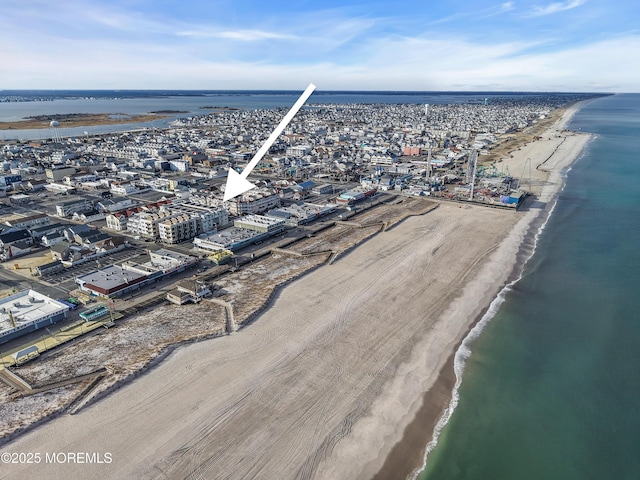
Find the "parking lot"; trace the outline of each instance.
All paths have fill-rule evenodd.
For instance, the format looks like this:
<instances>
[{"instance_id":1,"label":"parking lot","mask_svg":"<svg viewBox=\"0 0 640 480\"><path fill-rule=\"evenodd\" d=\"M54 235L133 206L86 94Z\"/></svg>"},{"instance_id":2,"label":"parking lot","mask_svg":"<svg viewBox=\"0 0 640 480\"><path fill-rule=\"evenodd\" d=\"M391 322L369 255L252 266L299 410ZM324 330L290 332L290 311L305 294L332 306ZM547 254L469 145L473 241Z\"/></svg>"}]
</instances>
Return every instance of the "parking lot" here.
<instances>
[{"instance_id":1,"label":"parking lot","mask_svg":"<svg viewBox=\"0 0 640 480\"><path fill-rule=\"evenodd\" d=\"M39 279L54 285L63 283L70 280L74 280L75 278L89 273L103 266L121 262L145 255L144 251L140 249L126 249L115 253L101 257L78 266L67 268L64 271L41 276Z\"/></svg>"}]
</instances>

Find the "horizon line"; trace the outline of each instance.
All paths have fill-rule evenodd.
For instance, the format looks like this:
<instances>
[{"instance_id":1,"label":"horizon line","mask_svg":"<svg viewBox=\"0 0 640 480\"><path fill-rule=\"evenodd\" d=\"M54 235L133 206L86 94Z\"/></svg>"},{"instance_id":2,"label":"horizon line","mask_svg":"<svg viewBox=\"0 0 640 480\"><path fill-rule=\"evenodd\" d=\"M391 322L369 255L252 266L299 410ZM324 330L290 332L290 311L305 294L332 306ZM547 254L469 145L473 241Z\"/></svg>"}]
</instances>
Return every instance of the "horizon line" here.
<instances>
[{"instance_id":1,"label":"horizon line","mask_svg":"<svg viewBox=\"0 0 640 480\"><path fill-rule=\"evenodd\" d=\"M555 90L542 91L524 90L370 90L364 89L360 90L318 89L315 93L370 93L403 94L445 93L468 94L558 94L595 94L602 95L631 94L640 93L631 91L626 92L604 91ZM22 88L20 89L0 89L0 94L8 92L85 92L89 91L98 92L270 92L279 92L284 93L299 92L299 89L225 89L159 88L150 89L140 88L57 88L53 89L37 88Z\"/></svg>"}]
</instances>

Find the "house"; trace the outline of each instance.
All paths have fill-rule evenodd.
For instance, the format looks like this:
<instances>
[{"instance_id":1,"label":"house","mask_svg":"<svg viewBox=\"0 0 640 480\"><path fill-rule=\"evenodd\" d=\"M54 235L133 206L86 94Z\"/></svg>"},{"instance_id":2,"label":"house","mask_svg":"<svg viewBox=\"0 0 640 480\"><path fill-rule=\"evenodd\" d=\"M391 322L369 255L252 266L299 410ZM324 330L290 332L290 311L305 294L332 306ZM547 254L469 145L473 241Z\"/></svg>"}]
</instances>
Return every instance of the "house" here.
<instances>
[{"instance_id":1,"label":"house","mask_svg":"<svg viewBox=\"0 0 640 480\"><path fill-rule=\"evenodd\" d=\"M55 259L55 261L40 265L36 267L36 271L40 276L59 272L64 270L64 267L61 261Z\"/></svg>"},{"instance_id":2,"label":"house","mask_svg":"<svg viewBox=\"0 0 640 480\"><path fill-rule=\"evenodd\" d=\"M68 225L57 223L46 225L35 227L29 228L32 238L36 241L41 238L45 235L64 230Z\"/></svg>"},{"instance_id":3,"label":"house","mask_svg":"<svg viewBox=\"0 0 640 480\"><path fill-rule=\"evenodd\" d=\"M96 245L102 245L106 241L111 239L111 236L98 230L89 230L87 231L79 232L74 235L73 240L77 244L86 246L88 247Z\"/></svg>"},{"instance_id":4,"label":"house","mask_svg":"<svg viewBox=\"0 0 640 480\"><path fill-rule=\"evenodd\" d=\"M62 232L69 243L75 241L74 236L79 233L83 232L87 232L93 230L89 226L82 224L84 225L75 225L71 226Z\"/></svg>"},{"instance_id":5,"label":"house","mask_svg":"<svg viewBox=\"0 0 640 480\"><path fill-rule=\"evenodd\" d=\"M41 213L28 216L20 217L11 219L4 222L7 226L18 228L23 228L36 227L46 225L50 223L50 216Z\"/></svg>"},{"instance_id":6,"label":"house","mask_svg":"<svg viewBox=\"0 0 640 480\"><path fill-rule=\"evenodd\" d=\"M18 241L13 243L4 250L0 255L3 261L7 261L12 258L24 255L31 253L32 249L32 244L31 239L27 240Z\"/></svg>"},{"instance_id":7,"label":"house","mask_svg":"<svg viewBox=\"0 0 640 480\"><path fill-rule=\"evenodd\" d=\"M40 244L45 247L51 247L65 241L66 240L62 233L58 231L53 231L55 232L50 232L42 236L40 240Z\"/></svg>"},{"instance_id":8,"label":"house","mask_svg":"<svg viewBox=\"0 0 640 480\"><path fill-rule=\"evenodd\" d=\"M90 211L94 208L94 204L91 200L85 199L83 199L65 202L56 206L56 212L58 216L63 217L69 217L76 213L81 213Z\"/></svg>"},{"instance_id":9,"label":"house","mask_svg":"<svg viewBox=\"0 0 640 480\"><path fill-rule=\"evenodd\" d=\"M79 212L74 213L72 219L75 221L79 221L84 223L88 223L104 219L106 216L106 214L95 209L90 211L82 213L77 213Z\"/></svg>"},{"instance_id":10,"label":"house","mask_svg":"<svg viewBox=\"0 0 640 480\"><path fill-rule=\"evenodd\" d=\"M123 231L127 229L128 217L135 212L122 212L118 213L112 214L106 216L106 223L107 229L119 231Z\"/></svg>"},{"instance_id":11,"label":"house","mask_svg":"<svg viewBox=\"0 0 640 480\"><path fill-rule=\"evenodd\" d=\"M53 260L59 260L64 263L71 264L80 261L84 258L90 256L94 251L92 249L77 245L66 243L68 242L62 242L50 248Z\"/></svg>"},{"instance_id":12,"label":"house","mask_svg":"<svg viewBox=\"0 0 640 480\"><path fill-rule=\"evenodd\" d=\"M69 242L62 241L50 247L50 249L53 260L66 261L70 259L71 253L70 246Z\"/></svg>"},{"instance_id":13,"label":"house","mask_svg":"<svg viewBox=\"0 0 640 480\"><path fill-rule=\"evenodd\" d=\"M33 192L40 191L44 190L48 182L45 180L29 180L26 184L28 190Z\"/></svg>"},{"instance_id":14,"label":"house","mask_svg":"<svg viewBox=\"0 0 640 480\"><path fill-rule=\"evenodd\" d=\"M211 296L212 292L208 286L202 282L195 280L184 280L178 283L177 288L167 293L166 299L175 304L182 305L189 302L196 303L200 302L204 298Z\"/></svg>"},{"instance_id":15,"label":"house","mask_svg":"<svg viewBox=\"0 0 640 480\"><path fill-rule=\"evenodd\" d=\"M33 238L27 229L19 229L6 232L0 234L0 249L5 249L17 243L17 242L26 241L30 246L33 242Z\"/></svg>"}]
</instances>

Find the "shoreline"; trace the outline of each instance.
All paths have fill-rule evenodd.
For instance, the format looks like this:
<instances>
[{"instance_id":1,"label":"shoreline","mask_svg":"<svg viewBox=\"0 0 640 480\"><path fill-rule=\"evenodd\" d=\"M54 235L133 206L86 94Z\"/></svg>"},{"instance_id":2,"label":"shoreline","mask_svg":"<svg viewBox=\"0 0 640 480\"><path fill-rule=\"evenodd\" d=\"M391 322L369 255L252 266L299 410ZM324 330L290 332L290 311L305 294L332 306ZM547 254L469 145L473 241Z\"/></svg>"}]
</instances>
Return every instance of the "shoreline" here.
<instances>
[{"instance_id":1,"label":"shoreline","mask_svg":"<svg viewBox=\"0 0 640 480\"><path fill-rule=\"evenodd\" d=\"M444 404L451 392L453 353L495 296L510 279L524 239L542 210L534 207L520 215L479 206L444 205L422 219L412 217L340 258L335 264L318 269L281 290L269 308L243 332L175 350L161 365L73 417L61 417L21 437L10 446L15 450L83 451L113 450L117 463L108 474L98 466L75 466L67 471L49 465L51 478L83 478L98 473L107 478L170 478L218 473L233 478L259 473L266 478L369 478L381 470L383 460L394 461L390 453L413 421L427 394L439 391ZM426 439L421 429L411 443L424 451ZM443 408L430 409L435 423ZM121 446L125 434L130 446ZM26 467L21 472L34 473Z\"/></svg>"},{"instance_id":2,"label":"shoreline","mask_svg":"<svg viewBox=\"0 0 640 480\"><path fill-rule=\"evenodd\" d=\"M580 133L585 138L580 148L558 162L550 170L543 166L557 153L558 147L545 159L537 162L536 169L547 174L552 185L543 186L539 198L528 204L540 202L547 204L554 202L552 206L543 210L526 224L528 230L522 237L518 246L518 251L512 262L511 272L499 291L482 312L470 324L464 336L450 354L435 383L423 394L421 404L413 418L404 429L402 439L395 444L378 472L371 479L382 480L389 478L410 478L414 480L424 471L429 453L436 447L441 430L446 426L457 405L458 389L462 381L465 362L471 352L471 346L494 316L504 300L504 297L520 279L528 262L534 256L538 238L552 214L559 195L564 187L563 173L580 157L593 135ZM570 105L555 123L545 130L544 134L549 136L564 130L571 119L589 100ZM515 166L526 155L514 152L517 158L505 162ZM510 236L515 233L517 225L510 231ZM446 400L442 395L446 390ZM426 435L419 434L426 431Z\"/></svg>"},{"instance_id":3,"label":"shoreline","mask_svg":"<svg viewBox=\"0 0 640 480\"><path fill-rule=\"evenodd\" d=\"M108 114L110 113L97 114L75 114L55 115L45 116L49 119L39 118L44 116L39 116L36 118L28 118L16 121L12 121L0 122L0 132L10 132L16 130L39 130L52 129L49 121L54 120L59 122L57 129L114 125L122 125L142 123L162 119L169 118L174 112L166 112L158 111L145 114ZM119 115L123 115L127 118L111 118ZM184 112L175 112L178 113L186 113Z\"/></svg>"}]
</instances>

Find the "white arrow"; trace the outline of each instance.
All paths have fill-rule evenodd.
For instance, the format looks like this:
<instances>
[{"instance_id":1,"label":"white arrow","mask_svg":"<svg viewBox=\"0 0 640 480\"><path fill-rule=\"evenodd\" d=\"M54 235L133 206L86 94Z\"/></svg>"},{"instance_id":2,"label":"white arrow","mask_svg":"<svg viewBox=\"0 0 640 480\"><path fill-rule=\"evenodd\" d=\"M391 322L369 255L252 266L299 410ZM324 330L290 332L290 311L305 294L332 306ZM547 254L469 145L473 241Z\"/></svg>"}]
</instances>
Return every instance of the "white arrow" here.
<instances>
[{"instance_id":1,"label":"white arrow","mask_svg":"<svg viewBox=\"0 0 640 480\"><path fill-rule=\"evenodd\" d=\"M314 84L309 85L262 146L257 152L242 172L239 175L234 169L229 169L228 176L223 201L229 200L255 187L255 185L248 181L247 177L256 166L285 128L316 88Z\"/></svg>"}]
</instances>

